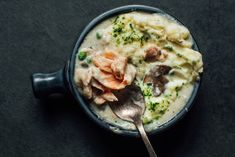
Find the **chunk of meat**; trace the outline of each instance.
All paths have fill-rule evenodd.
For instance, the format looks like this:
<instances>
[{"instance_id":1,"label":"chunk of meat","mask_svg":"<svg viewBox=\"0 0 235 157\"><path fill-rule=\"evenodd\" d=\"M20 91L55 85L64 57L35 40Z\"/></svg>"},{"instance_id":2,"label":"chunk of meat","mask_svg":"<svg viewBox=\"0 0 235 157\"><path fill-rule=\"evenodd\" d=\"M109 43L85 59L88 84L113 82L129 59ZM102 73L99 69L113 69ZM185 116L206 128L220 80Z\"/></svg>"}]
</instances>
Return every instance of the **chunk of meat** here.
<instances>
[{"instance_id":1,"label":"chunk of meat","mask_svg":"<svg viewBox=\"0 0 235 157\"><path fill-rule=\"evenodd\" d=\"M144 58L146 62L162 61L164 61L166 59L167 55L167 54L162 51L161 49L156 46L153 46L149 47L149 48L145 50L145 53Z\"/></svg>"},{"instance_id":2,"label":"chunk of meat","mask_svg":"<svg viewBox=\"0 0 235 157\"><path fill-rule=\"evenodd\" d=\"M117 97L111 92L109 91L110 92L106 92L102 94L101 93L101 97L108 101L113 102L114 101L118 101Z\"/></svg>"},{"instance_id":3,"label":"chunk of meat","mask_svg":"<svg viewBox=\"0 0 235 157\"><path fill-rule=\"evenodd\" d=\"M123 81L121 81L116 79L113 74L104 72L99 69L94 67L93 70L93 77L100 83L104 86L110 89L112 89L116 90L125 88L125 85L120 83Z\"/></svg>"},{"instance_id":4,"label":"chunk of meat","mask_svg":"<svg viewBox=\"0 0 235 157\"><path fill-rule=\"evenodd\" d=\"M92 79L91 82L91 86L96 88L97 89L101 90L103 92L107 90L104 86L94 79Z\"/></svg>"},{"instance_id":5,"label":"chunk of meat","mask_svg":"<svg viewBox=\"0 0 235 157\"><path fill-rule=\"evenodd\" d=\"M116 79L121 80L123 79L126 68L127 62L127 57L119 56L116 54L112 52L105 52L103 53L98 55L93 58L93 64L101 70L102 70L109 73L113 73Z\"/></svg>"},{"instance_id":6,"label":"chunk of meat","mask_svg":"<svg viewBox=\"0 0 235 157\"><path fill-rule=\"evenodd\" d=\"M83 91L83 95L89 99L92 98L92 89L91 85L86 85L88 86L83 86L83 90L81 91Z\"/></svg>"},{"instance_id":7,"label":"chunk of meat","mask_svg":"<svg viewBox=\"0 0 235 157\"><path fill-rule=\"evenodd\" d=\"M92 98L95 103L99 105L104 103L107 101L111 102L116 101L118 101L117 97L112 93L115 90L119 90L125 88L126 86L131 84L134 79L136 74L136 70L134 66L127 63L127 57L120 56L115 53L107 51L107 52L95 54L92 60L92 61L95 66L89 67L85 69L86 68L78 68L76 72L76 83L81 85L83 89L83 95L84 95L88 98Z\"/></svg>"},{"instance_id":8,"label":"chunk of meat","mask_svg":"<svg viewBox=\"0 0 235 157\"><path fill-rule=\"evenodd\" d=\"M114 76L113 74L104 72L100 70L99 69L94 67L93 70L93 77L100 83L104 86L110 89L117 90L119 90L125 88L126 85L130 85L132 81L133 81L135 77L136 71L135 67L129 64L128 63L126 70L123 81L117 80Z\"/></svg>"},{"instance_id":9,"label":"chunk of meat","mask_svg":"<svg viewBox=\"0 0 235 157\"><path fill-rule=\"evenodd\" d=\"M103 53L100 55L108 59L112 60L117 59L115 58L119 56L115 53L110 51L107 51Z\"/></svg>"},{"instance_id":10,"label":"chunk of meat","mask_svg":"<svg viewBox=\"0 0 235 157\"><path fill-rule=\"evenodd\" d=\"M111 68L114 75L116 79L121 80L123 80L126 69L127 63L127 57L125 57L119 56L121 57L117 57L113 62L111 65Z\"/></svg>"},{"instance_id":11,"label":"chunk of meat","mask_svg":"<svg viewBox=\"0 0 235 157\"><path fill-rule=\"evenodd\" d=\"M113 62L113 60L106 58L103 56L102 56L98 55L100 56L95 56L92 60L93 64L98 67L102 70L106 72L112 73L110 72L112 72L111 65Z\"/></svg>"},{"instance_id":12,"label":"chunk of meat","mask_svg":"<svg viewBox=\"0 0 235 157\"><path fill-rule=\"evenodd\" d=\"M90 83L92 76L92 72L91 68L77 68L75 71L75 82L77 85L81 85L81 84L85 86L86 86Z\"/></svg>"},{"instance_id":13,"label":"chunk of meat","mask_svg":"<svg viewBox=\"0 0 235 157\"><path fill-rule=\"evenodd\" d=\"M101 96L96 96L93 100L95 104L100 105L105 103L107 101Z\"/></svg>"},{"instance_id":14,"label":"chunk of meat","mask_svg":"<svg viewBox=\"0 0 235 157\"><path fill-rule=\"evenodd\" d=\"M94 58L93 63L97 66L93 68L93 77L101 84L105 87L109 89L117 90L125 88L125 86L131 84L135 76L136 72L136 70L134 66L127 64L127 57L119 56L116 54L112 52L105 52ZM106 70L109 69L110 67L110 70ZM111 69L111 73L110 71Z\"/></svg>"},{"instance_id":15,"label":"chunk of meat","mask_svg":"<svg viewBox=\"0 0 235 157\"><path fill-rule=\"evenodd\" d=\"M126 85L130 85L134 79L136 74L136 69L133 65L129 64L128 63L126 70L122 84Z\"/></svg>"}]
</instances>

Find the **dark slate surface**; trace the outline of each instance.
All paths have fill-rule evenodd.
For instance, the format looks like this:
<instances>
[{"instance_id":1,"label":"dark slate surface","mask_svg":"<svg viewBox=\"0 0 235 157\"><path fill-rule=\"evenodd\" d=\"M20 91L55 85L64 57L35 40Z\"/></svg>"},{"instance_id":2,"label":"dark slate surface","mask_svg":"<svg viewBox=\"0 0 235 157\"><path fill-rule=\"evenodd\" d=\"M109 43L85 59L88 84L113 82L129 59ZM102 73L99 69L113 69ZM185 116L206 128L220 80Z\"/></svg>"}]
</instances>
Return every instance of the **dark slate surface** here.
<instances>
[{"instance_id":1,"label":"dark slate surface","mask_svg":"<svg viewBox=\"0 0 235 157\"><path fill-rule=\"evenodd\" d=\"M235 50L234 46L235 34L235 0L213 1L205 0L188 0L172 1L168 0L150 1L131 0L127 1L105 1L53 0L49 1L15 0L0 0L0 7L0 87L0 157L106 157L123 157L136 156L140 157L147 156L143 143L138 139L130 139L107 133L92 123L71 98L66 98L42 102L35 99L32 93L29 75L34 72L50 72L61 68L69 57L77 37L87 23L99 14L112 8L128 4L144 4L161 8L174 15L186 24L195 37L202 52L205 65L205 71L201 88L196 104L185 118L168 132L150 138L160 157L233 157L235 153L235 94L234 71Z\"/></svg>"}]
</instances>

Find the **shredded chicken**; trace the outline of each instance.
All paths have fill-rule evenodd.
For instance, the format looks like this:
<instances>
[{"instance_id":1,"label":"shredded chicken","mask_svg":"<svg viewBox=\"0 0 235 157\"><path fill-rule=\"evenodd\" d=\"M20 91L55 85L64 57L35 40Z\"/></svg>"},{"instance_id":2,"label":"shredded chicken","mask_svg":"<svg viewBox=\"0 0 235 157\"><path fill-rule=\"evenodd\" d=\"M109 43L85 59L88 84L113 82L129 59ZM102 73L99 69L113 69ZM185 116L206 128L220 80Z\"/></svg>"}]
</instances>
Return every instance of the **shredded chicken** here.
<instances>
[{"instance_id":1,"label":"shredded chicken","mask_svg":"<svg viewBox=\"0 0 235 157\"><path fill-rule=\"evenodd\" d=\"M99 69L103 70L103 71L111 73L112 72L111 65L113 62L113 60L103 57L105 56L98 55L96 56L95 56L93 60L92 59L94 66L95 64L98 68L99 66Z\"/></svg>"},{"instance_id":2,"label":"shredded chicken","mask_svg":"<svg viewBox=\"0 0 235 157\"><path fill-rule=\"evenodd\" d=\"M90 83L92 76L92 69L90 68L77 68L75 72L76 74L74 75L78 77L75 77L75 83L78 85L82 85L86 86Z\"/></svg>"},{"instance_id":3,"label":"shredded chicken","mask_svg":"<svg viewBox=\"0 0 235 157\"><path fill-rule=\"evenodd\" d=\"M92 79L91 82L92 87L93 87L102 91L103 92L107 90L104 86L94 79Z\"/></svg>"},{"instance_id":4,"label":"shredded chicken","mask_svg":"<svg viewBox=\"0 0 235 157\"><path fill-rule=\"evenodd\" d=\"M124 89L126 86L131 84L134 79L136 74L136 70L134 66L130 64L127 63L127 57L124 57L112 52L107 51L107 52L102 53L98 53L93 57L92 62L95 66L91 66L86 68L82 67L77 68L75 73L76 73L75 77L76 76L75 80L76 84L80 85L82 88L84 96L85 96L90 99L92 98L95 103L98 104L102 104L106 102L107 101L111 102L114 101L118 101L117 97L113 94L113 91L116 90Z\"/></svg>"},{"instance_id":5,"label":"shredded chicken","mask_svg":"<svg viewBox=\"0 0 235 157\"><path fill-rule=\"evenodd\" d=\"M126 70L127 62L127 57L124 57L120 56L122 57L117 57L113 62L111 65L111 68L114 75L116 79L121 80L123 80L124 74Z\"/></svg>"},{"instance_id":6,"label":"shredded chicken","mask_svg":"<svg viewBox=\"0 0 235 157\"><path fill-rule=\"evenodd\" d=\"M126 86L120 82L122 81L116 79L112 73L103 72L103 71L98 68L95 68L94 66L93 71L93 77L100 83L107 88L116 90L121 89L122 89Z\"/></svg>"},{"instance_id":7,"label":"shredded chicken","mask_svg":"<svg viewBox=\"0 0 235 157\"><path fill-rule=\"evenodd\" d=\"M115 95L111 92L109 91L110 92L106 92L101 95L102 97L103 98L108 101L112 101L110 102L114 101L118 101L118 100Z\"/></svg>"},{"instance_id":8,"label":"shredded chicken","mask_svg":"<svg viewBox=\"0 0 235 157\"><path fill-rule=\"evenodd\" d=\"M102 96L97 96L93 98L94 103L98 105L104 104L106 101Z\"/></svg>"},{"instance_id":9,"label":"shredded chicken","mask_svg":"<svg viewBox=\"0 0 235 157\"><path fill-rule=\"evenodd\" d=\"M91 85L86 85L88 86L83 86L83 93L88 99L92 98L92 90Z\"/></svg>"}]
</instances>

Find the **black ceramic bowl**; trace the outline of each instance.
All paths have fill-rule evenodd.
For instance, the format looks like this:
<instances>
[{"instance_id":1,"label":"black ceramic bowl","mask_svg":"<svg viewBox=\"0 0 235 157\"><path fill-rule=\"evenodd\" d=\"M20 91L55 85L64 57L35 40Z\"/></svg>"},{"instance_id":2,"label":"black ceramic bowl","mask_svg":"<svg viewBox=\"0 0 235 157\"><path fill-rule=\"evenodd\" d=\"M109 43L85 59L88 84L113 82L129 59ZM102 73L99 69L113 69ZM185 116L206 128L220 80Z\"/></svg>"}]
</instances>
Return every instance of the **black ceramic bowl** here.
<instances>
[{"instance_id":1,"label":"black ceramic bowl","mask_svg":"<svg viewBox=\"0 0 235 157\"><path fill-rule=\"evenodd\" d=\"M118 127L101 120L92 111L89 104L87 102L83 97L78 91L75 84L73 79L74 73L76 53L77 53L80 46L86 36L96 25L105 20L116 15L133 11L140 11L150 13L160 13L170 15L161 10L157 8L147 6L139 5L129 5L113 9L102 14L97 17L89 23L80 35L77 41L73 51L67 65L62 69L56 72L48 74L36 73L32 75L31 80L32 78L32 83L34 94L36 98L44 98L53 94L70 92L74 97L77 102L89 117L100 126L105 129L112 132L123 135L134 136L140 136L137 131L126 130L121 128L120 127L118 132L110 128ZM186 114L191 107L198 91L200 83L200 79L199 81L195 83L193 92L189 100L183 109L174 117L172 119L155 130L153 130L148 134L154 134L159 133L168 128L174 124ZM193 49L198 51L198 46L193 38ZM172 18L176 19L175 17Z\"/></svg>"}]
</instances>

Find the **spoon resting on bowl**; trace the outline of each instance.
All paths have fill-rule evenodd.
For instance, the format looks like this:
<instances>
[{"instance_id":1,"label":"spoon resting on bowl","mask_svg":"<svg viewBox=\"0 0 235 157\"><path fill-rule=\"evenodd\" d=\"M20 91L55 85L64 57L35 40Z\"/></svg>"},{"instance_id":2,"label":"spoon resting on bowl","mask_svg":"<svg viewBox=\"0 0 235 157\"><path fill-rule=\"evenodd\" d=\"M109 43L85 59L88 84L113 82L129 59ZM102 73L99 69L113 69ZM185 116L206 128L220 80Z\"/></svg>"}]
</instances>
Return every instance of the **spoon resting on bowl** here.
<instances>
[{"instance_id":1,"label":"spoon resting on bowl","mask_svg":"<svg viewBox=\"0 0 235 157\"><path fill-rule=\"evenodd\" d=\"M145 110L145 108L144 99L138 88L136 87L132 85L132 86L126 88L120 92L116 92L115 94L119 101L110 103L109 105L112 110L114 113L116 115L121 119L126 121L134 123L134 124L138 130L147 149L150 156L151 157L157 157L157 156L150 142L144 129L143 124L141 118Z\"/></svg>"}]
</instances>

